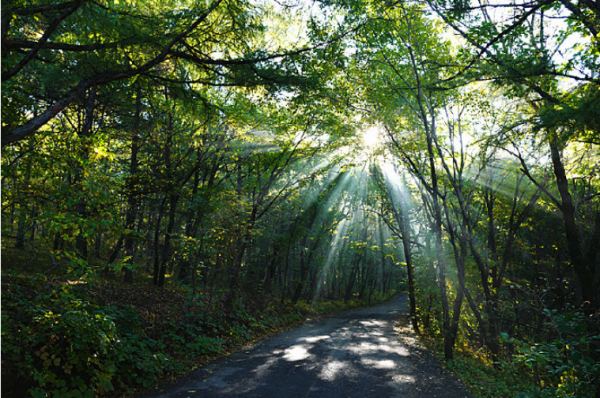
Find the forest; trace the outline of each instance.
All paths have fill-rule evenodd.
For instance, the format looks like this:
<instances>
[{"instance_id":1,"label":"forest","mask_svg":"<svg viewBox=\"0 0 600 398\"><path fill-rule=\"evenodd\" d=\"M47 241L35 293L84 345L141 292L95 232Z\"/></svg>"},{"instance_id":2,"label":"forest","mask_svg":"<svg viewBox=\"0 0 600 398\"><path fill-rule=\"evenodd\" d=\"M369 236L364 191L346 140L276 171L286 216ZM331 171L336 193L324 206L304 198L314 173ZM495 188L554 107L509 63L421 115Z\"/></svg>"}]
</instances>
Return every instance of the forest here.
<instances>
[{"instance_id":1,"label":"forest","mask_svg":"<svg viewBox=\"0 0 600 398\"><path fill-rule=\"evenodd\" d=\"M411 328L481 397L600 397L600 102L600 4L593 0L140 0L10 0L2 3L2 395L43 397L126 396L177 375L248 342L317 314L383 301L403 291L409 295Z\"/></svg>"}]
</instances>

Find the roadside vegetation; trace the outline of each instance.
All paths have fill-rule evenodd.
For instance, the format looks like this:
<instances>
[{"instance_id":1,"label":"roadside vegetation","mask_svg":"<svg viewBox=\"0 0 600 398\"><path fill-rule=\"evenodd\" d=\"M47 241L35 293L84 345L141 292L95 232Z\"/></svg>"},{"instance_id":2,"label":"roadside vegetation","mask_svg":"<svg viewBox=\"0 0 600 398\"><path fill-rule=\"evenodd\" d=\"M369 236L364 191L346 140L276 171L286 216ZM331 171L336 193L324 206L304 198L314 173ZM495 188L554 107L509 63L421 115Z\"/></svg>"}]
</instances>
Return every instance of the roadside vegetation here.
<instances>
[{"instance_id":1,"label":"roadside vegetation","mask_svg":"<svg viewBox=\"0 0 600 398\"><path fill-rule=\"evenodd\" d=\"M188 286L168 282L163 289L157 290L147 283L127 284L110 282L92 277L70 281L59 263L52 273L33 273L13 264L43 264L43 257L33 261L12 250L4 250L2 282L2 338L3 372L2 395L7 397L42 396L78 397L111 396L132 396L157 384L178 378L203 365L261 339L317 316L385 301L395 295L394 291L373 298L369 301L356 299L309 302L302 300L294 302L267 295L257 296L240 292L233 303L226 303L224 291L191 290Z\"/></svg>"},{"instance_id":2,"label":"roadside vegetation","mask_svg":"<svg viewBox=\"0 0 600 398\"><path fill-rule=\"evenodd\" d=\"M505 354L493 361L489 352L482 345L477 345L465 338L458 340L454 360L443 360L443 341L438 334L430 330L420 336L419 341L442 362L444 366L463 382L474 396L483 398L510 397L530 398L535 397L596 397L598 376L600 375L600 366L594 353L598 336L593 333L598 321L598 315L586 319L582 312L574 311L565 314L547 313L548 321L544 325L544 343L513 339L504 333L501 342L506 348Z\"/></svg>"}]
</instances>

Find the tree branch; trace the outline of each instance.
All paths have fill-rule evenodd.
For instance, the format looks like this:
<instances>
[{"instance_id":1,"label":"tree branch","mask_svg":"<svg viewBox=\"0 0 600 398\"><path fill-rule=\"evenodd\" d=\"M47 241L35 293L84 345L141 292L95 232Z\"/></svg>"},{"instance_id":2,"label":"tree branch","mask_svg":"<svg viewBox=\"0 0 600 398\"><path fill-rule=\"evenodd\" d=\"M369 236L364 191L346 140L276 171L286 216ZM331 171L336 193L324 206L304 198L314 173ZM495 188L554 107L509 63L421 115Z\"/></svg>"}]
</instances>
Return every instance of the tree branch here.
<instances>
[{"instance_id":1,"label":"tree branch","mask_svg":"<svg viewBox=\"0 0 600 398\"><path fill-rule=\"evenodd\" d=\"M156 57L138 68L131 69L100 77L88 79L81 82L61 98L48 107L45 111L21 125L6 132L2 130L2 148L6 145L19 140L36 131L46 124L66 108L74 101L81 97L86 91L90 87L107 84L115 81L127 79L146 72L163 62L169 54L173 46L187 36L195 29L220 5L223 0L217 0L186 29L177 36L168 44L164 48Z\"/></svg>"},{"instance_id":2,"label":"tree branch","mask_svg":"<svg viewBox=\"0 0 600 398\"><path fill-rule=\"evenodd\" d=\"M77 52L95 51L100 50L114 48L118 46L119 42L109 43L99 43L84 45L79 45L63 43L47 42L41 45L40 49L62 50L66 51ZM3 48L6 49L13 50L36 47L39 43L34 41L11 38L6 38L3 43Z\"/></svg>"},{"instance_id":3,"label":"tree branch","mask_svg":"<svg viewBox=\"0 0 600 398\"><path fill-rule=\"evenodd\" d=\"M72 3L70 7L52 21L38 42L34 46L11 70L2 73L1 80L5 81L11 78L15 75L28 63L32 60L63 20L64 20L78 9L85 0L79 0Z\"/></svg>"}]
</instances>

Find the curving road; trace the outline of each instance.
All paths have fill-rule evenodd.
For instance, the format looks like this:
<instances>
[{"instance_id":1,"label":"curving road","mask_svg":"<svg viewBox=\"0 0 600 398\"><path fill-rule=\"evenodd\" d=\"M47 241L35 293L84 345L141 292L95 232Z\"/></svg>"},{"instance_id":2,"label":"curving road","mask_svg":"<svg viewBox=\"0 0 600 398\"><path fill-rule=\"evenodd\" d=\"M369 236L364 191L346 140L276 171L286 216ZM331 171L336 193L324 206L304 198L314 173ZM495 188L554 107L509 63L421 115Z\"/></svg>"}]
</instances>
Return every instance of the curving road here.
<instances>
[{"instance_id":1,"label":"curving road","mask_svg":"<svg viewBox=\"0 0 600 398\"><path fill-rule=\"evenodd\" d=\"M433 358L410 343L410 339L401 340L394 330L393 323L406 309L406 296L400 296L390 302L366 309L346 311L326 318L308 322L302 326L278 335L195 371L179 382L162 386L143 397L247 397L276 398L312 397L316 398L349 397L365 398L398 397L455 398L470 397L462 385L443 370Z\"/></svg>"}]
</instances>

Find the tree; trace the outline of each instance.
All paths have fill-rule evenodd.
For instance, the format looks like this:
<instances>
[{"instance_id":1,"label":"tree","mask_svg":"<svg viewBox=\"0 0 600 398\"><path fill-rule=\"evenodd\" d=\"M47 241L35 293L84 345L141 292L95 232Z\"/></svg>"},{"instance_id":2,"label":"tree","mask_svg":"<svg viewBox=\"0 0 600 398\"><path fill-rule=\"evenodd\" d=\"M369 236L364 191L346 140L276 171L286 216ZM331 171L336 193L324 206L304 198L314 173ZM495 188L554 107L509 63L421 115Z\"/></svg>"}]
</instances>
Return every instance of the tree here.
<instances>
[{"instance_id":1,"label":"tree","mask_svg":"<svg viewBox=\"0 0 600 398\"><path fill-rule=\"evenodd\" d=\"M270 47L258 38L266 30L261 15L267 9L266 4L251 4L243 0L233 1L216 0L207 5L203 2L190 1L176 6L151 1L119 2L87 2L80 0L71 2L7 7L2 10L2 44L5 53L2 60L3 104L3 123L2 146L13 143L47 126L62 112L85 97L87 92L94 92L117 82L131 84L141 76L159 85L173 85L180 88L193 90L202 86L225 87L229 86L248 87L267 85L274 87L285 87L310 81L297 73L297 57L318 50L336 38L310 46L301 44L298 48Z\"/></svg>"},{"instance_id":2,"label":"tree","mask_svg":"<svg viewBox=\"0 0 600 398\"><path fill-rule=\"evenodd\" d=\"M598 33L599 8L590 2L573 3L569 1L541 1L528 4L516 4L513 9L514 17L505 21L497 3L468 9L457 3L448 8L436 2L429 3L437 12L470 46L464 53L464 67L452 79L460 75L467 75L474 79L489 79L507 87L506 96L526 104L530 111L522 114L521 120L503 126L501 131L510 132L511 139L525 131L534 134L543 134L552 164L552 169L558 193L554 195L528 172L529 167L521 156L512 151L521 162L524 173L540 188L562 214L572 265L578 276L583 300L597 308L600 283L600 266L597 247L600 237L600 213L594 212L592 224L579 222L576 209L596 196L592 191L588 199L577 204L565 161L565 150L580 140L593 148L598 146L598 125L599 93L598 57L592 54L598 51L598 41L593 39ZM581 44L574 50L565 47L569 40L579 40ZM562 84L564 79L570 84Z\"/></svg>"},{"instance_id":3,"label":"tree","mask_svg":"<svg viewBox=\"0 0 600 398\"><path fill-rule=\"evenodd\" d=\"M434 39L436 34L435 26L421 17L419 8L414 6L405 6L394 8L384 8L380 15L373 16L372 23L362 29L359 41L362 45L357 56L360 80L376 85L366 84L366 99L372 103L377 112L376 118L389 127L388 132L399 156L403 158L411 172L417 177L429 196L431 224L436 249L437 277L442 309L442 319L445 342L444 350L446 358L451 359L455 337L451 331L446 275L447 267L443 244L443 206L444 194L436 164L439 155L436 150L438 115L445 100L444 88L440 79L437 65L447 62L449 55L447 48ZM400 142L403 130L409 130L418 140L412 142L426 162L419 164L406 150ZM366 74L370 75L370 81L366 79ZM460 312L460 303L456 308Z\"/></svg>"}]
</instances>

